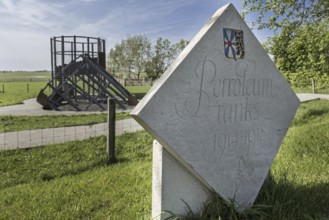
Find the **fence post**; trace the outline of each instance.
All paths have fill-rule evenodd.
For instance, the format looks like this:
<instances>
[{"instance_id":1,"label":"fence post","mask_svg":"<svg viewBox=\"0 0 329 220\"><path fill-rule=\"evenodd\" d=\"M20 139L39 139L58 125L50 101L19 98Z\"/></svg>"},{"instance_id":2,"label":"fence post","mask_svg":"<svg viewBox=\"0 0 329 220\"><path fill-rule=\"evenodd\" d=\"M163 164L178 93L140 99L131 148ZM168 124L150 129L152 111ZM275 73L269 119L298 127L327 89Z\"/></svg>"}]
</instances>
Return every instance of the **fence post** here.
<instances>
[{"instance_id":1,"label":"fence post","mask_svg":"<svg viewBox=\"0 0 329 220\"><path fill-rule=\"evenodd\" d=\"M108 98L108 121L107 119L108 126L107 145L107 153L109 165L115 163L115 111L116 113L115 104L115 99L111 98Z\"/></svg>"},{"instance_id":2,"label":"fence post","mask_svg":"<svg viewBox=\"0 0 329 220\"><path fill-rule=\"evenodd\" d=\"M312 91L314 95L315 93L315 81L312 77Z\"/></svg>"},{"instance_id":3,"label":"fence post","mask_svg":"<svg viewBox=\"0 0 329 220\"><path fill-rule=\"evenodd\" d=\"M5 87L3 83L2 85L2 92L4 95L5 91Z\"/></svg>"},{"instance_id":4,"label":"fence post","mask_svg":"<svg viewBox=\"0 0 329 220\"><path fill-rule=\"evenodd\" d=\"M27 93L29 93L29 84L27 82Z\"/></svg>"}]
</instances>

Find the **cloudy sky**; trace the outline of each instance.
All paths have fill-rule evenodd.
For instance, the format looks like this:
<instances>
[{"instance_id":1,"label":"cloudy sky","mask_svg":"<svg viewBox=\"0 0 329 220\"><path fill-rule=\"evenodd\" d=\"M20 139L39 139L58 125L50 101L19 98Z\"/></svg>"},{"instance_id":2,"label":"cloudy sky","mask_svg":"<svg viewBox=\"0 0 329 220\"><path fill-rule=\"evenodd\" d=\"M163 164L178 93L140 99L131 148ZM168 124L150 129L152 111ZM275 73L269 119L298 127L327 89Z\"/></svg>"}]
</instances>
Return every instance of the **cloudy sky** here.
<instances>
[{"instance_id":1,"label":"cloudy sky","mask_svg":"<svg viewBox=\"0 0 329 220\"><path fill-rule=\"evenodd\" d=\"M141 34L145 34L152 42L159 37L167 38L173 42L175 42L182 38L190 41L217 9L230 1L241 13L242 9L242 0L233 0L229 1L225 0L0 0L0 70L50 70L50 37L65 35L75 35L95 37L100 37L106 40L106 44L107 52L116 43L130 35ZM254 31L257 38L263 43L271 33L266 31ZM246 19L252 21L254 18L250 16Z\"/></svg>"}]
</instances>

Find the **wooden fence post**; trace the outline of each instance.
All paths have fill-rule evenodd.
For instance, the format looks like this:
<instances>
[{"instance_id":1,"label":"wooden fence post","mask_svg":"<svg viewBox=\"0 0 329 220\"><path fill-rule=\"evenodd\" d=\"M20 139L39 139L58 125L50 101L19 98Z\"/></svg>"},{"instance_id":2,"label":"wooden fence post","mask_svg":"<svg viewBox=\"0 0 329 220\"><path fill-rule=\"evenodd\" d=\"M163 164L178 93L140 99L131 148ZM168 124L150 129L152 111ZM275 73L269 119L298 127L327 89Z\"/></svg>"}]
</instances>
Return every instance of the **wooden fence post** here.
<instances>
[{"instance_id":1,"label":"wooden fence post","mask_svg":"<svg viewBox=\"0 0 329 220\"><path fill-rule=\"evenodd\" d=\"M312 77L312 91L314 95L315 93L315 81Z\"/></svg>"},{"instance_id":2,"label":"wooden fence post","mask_svg":"<svg viewBox=\"0 0 329 220\"><path fill-rule=\"evenodd\" d=\"M115 104L115 99L111 98L109 98L108 101L108 121L107 119L108 125L107 146L107 153L109 165L115 163L115 111L116 113Z\"/></svg>"}]
</instances>

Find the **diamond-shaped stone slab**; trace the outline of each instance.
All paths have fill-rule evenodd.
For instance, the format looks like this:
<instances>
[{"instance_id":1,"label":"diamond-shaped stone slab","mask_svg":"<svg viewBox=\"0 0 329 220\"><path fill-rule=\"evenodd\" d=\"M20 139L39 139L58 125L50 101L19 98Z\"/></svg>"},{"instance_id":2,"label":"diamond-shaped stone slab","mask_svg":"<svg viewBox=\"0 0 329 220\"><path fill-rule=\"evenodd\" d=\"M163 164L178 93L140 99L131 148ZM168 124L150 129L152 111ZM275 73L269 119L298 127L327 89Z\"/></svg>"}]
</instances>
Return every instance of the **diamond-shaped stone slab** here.
<instances>
[{"instance_id":1,"label":"diamond-shaped stone slab","mask_svg":"<svg viewBox=\"0 0 329 220\"><path fill-rule=\"evenodd\" d=\"M209 188L213 189L227 199L234 199L241 210L252 205L267 175L274 158L293 118L299 104L299 100L276 68L274 64L232 4L228 4L218 10L205 26L200 31L172 65L163 75L131 113L134 118L159 141L164 148Z\"/></svg>"}]
</instances>

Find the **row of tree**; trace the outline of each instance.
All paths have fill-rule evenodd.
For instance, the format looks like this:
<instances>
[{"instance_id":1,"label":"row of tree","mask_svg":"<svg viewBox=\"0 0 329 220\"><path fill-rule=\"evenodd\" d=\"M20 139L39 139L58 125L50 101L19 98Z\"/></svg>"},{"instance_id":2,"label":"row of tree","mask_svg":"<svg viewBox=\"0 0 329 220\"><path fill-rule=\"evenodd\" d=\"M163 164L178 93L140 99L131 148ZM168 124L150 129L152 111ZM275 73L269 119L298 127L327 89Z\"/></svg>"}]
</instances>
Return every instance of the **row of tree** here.
<instances>
[{"instance_id":1,"label":"row of tree","mask_svg":"<svg viewBox=\"0 0 329 220\"><path fill-rule=\"evenodd\" d=\"M269 1L265 0L244 0L244 10L245 14L257 14L257 19L252 23L259 29L269 29L275 31L275 36L271 38L267 41L266 46L269 52L274 55L274 59L277 66L280 70L293 73L300 72L306 73L313 72L324 74L329 74L329 0L273 0Z\"/></svg>"},{"instance_id":2,"label":"row of tree","mask_svg":"<svg viewBox=\"0 0 329 220\"><path fill-rule=\"evenodd\" d=\"M269 52L273 54L276 65L280 70L293 73L296 72L314 72L329 75L329 1L327 0L255 0L244 0L244 15L256 13L257 19L252 23L259 29L269 29L275 31L275 36L269 39L265 44ZM108 70L114 74L118 72L127 72L130 74L136 74L138 79L142 73L146 73L149 78L158 78L168 67L173 60L188 43L185 39L177 43L172 43L168 39L158 38L156 42L152 45L149 39L143 35L136 35L123 40L112 48L109 53L108 60Z\"/></svg>"},{"instance_id":3,"label":"row of tree","mask_svg":"<svg viewBox=\"0 0 329 220\"><path fill-rule=\"evenodd\" d=\"M128 72L129 77L133 74L135 74L139 80L142 73L146 73L149 78L156 79L167 69L170 64L176 57L186 46L189 42L185 40L181 39L178 43L173 43L167 39L159 38L156 40L155 44L152 45L149 39L144 35L135 35L122 40L121 42L116 44L110 51L108 55L107 68L111 73L115 75L119 72Z\"/></svg>"}]
</instances>

